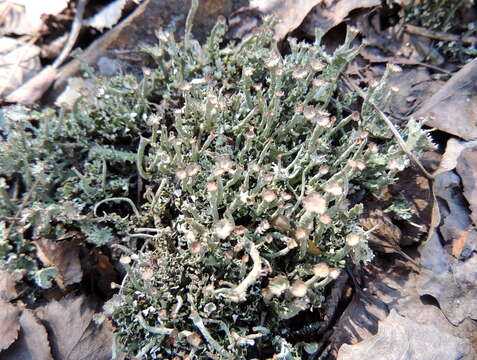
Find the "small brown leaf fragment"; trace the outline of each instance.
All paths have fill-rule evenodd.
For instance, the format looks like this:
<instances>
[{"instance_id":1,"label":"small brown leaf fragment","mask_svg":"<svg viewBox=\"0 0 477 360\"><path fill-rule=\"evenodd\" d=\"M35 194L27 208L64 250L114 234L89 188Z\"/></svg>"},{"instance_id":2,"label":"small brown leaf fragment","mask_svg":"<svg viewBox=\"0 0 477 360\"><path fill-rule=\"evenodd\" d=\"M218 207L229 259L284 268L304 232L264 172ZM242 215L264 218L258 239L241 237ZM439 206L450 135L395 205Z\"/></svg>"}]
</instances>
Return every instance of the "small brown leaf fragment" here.
<instances>
[{"instance_id":1,"label":"small brown leaf fragment","mask_svg":"<svg viewBox=\"0 0 477 360\"><path fill-rule=\"evenodd\" d=\"M391 360L406 359L420 360L431 359L461 359L469 355L471 350L469 342L465 340L443 331L436 331L436 327L421 324L400 315L393 309L388 317L379 324L379 329L376 335L361 342L355 345L343 345L340 349L337 358L339 360L352 360L365 359L371 354L386 354L383 358Z\"/></svg>"},{"instance_id":2,"label":"small brown leaf fragment","mask_svg":"<svg viewBox=\"0 0 477 360\"><path fill-rule=\"evenodd\" d=\"M425 117L430 117L426 125L459 137L465 140L473 140L477 139L477 93L475 85L477 81L477 59L474 59L456 73L433 95L422 104L422 105L412 116L416 118Z\"/></svg>"},{"instance_id":3,"label":"small brown leaf fragment","mask_svg":"<svg viewBox=\"0 0 477 360\"><path fill-rule=\"evenodd\" d=\"M109 320L105 319L101 321L93 319L96 315L94 309L96 304L92 301L83 296L77 297L66 297L58 301L52 301L44 307L38 309L36 313L40 316L48 331L52 353L54 359L77 360L84 359L107 360L111 360L112 332L112 325Z\"/></svg>"},{"instance_id":4,"label":"small brown leaf fragment","mask_svg":"<svg viewBox=\"0 0 477 360\"><path fill-rule=\"evenodd\" d=\"M0 351L6 349L17 339L20 327L20 323L19 321L21 310L9 303L5 302L0 302Z\"/></svg>"},{"instance_id":5,"label":"small brown leaf fragment","mask_svg":"<svg viewBox=\"0 0 477 360\"><path fill-rule=\"evenodd\" d=\"M466 244L468 236L468 232L467 231L463 231L458 239L453 242L452 247L452 254L455 258L459 258Z\"/></svg>"},{"instance_id":6,"label":"small brown leaf fragment","mask_svg":"<svg viewBox=\"0 0 477 360\"><path fill-rule=\"evenodd\" d=\"M476 171L477 167L477 145L474 145L463 150L461 154L458 159L456 170L462 180L464 190L463 194L469 204L469 207L472 213L471 218L474 224L477 225L477 175ZM468 144L474 143L473 141Z\"/></svg>"},{"instance_id":7,"label":"small brown leaf fragment","mask_svg":"<svg viewBox=\"0 0 477 360\"><path fill-rule=\"evenodd\" d=\"M44 327L34 315L33 311L24 308L20 317L20 323L21 329L19 339L4 352L1 355L2 360L53 360L51 353L48 339L48 335Z\"/></svg>"},{"instance_id":8,"label":"small brown leaf fragment","mask_svg":"<svg viewBox=\"0 0 477 360\"><path fill-rule=\"evenodd\" d=\"M18 296L17 292L15 288L15 280L13 276L13 275L6 271L2 270L0 270L0 301L5 301L7 302L17 297Z\"/></svg>"},{"instance_id":9,"label":"small brown leaf fragment","mask_svg":"<svg viewBox=\"0 0 477 360\"><path fill-rule=\"evenodd\" d=\"M399 245L401 238L401 233L400 229L396 226L388 216L384 214L382 210L378 209L374 209L366 216L359 221L365 230L369 230L373 229L372 235L380 238L391 244Z\"/></svg>"},{"instance_id":10,"label":"small brown leaf fragment","mask_svg":"<svg viewBox=\"0 0 477 360\"><path fill-rule=\"evenodd\" d=\"M296 29L303 21L305 17L314 7L322 2L322 0L296 0L292 1L284 0L255 0L250 3L252 8L255 7L263 13L267 15L272 14L278 18L278 22L275 27L275 40L279 41L286 37L286 35Z\"/></svg>"},{"instance_id":11,"label":"small brown leaf fragment","mask_svg":"<svg viewBox=\"0 0 477 360\"><path fill-rule=\"evenodd\" d=\"M310 12L311 8L307 11L303 13L302 21L305 15L307 15L302 27L303 31L308 34L314 36L317 29L325 33L329 31L330 29L344 21L351 11L360 8L367 8L381 5L381 0L326 0L328 1L323 1L321 6L317 6Z\"/></svg>"},{"instance_id":12,"label":"small brown leaf fragment","mask_svg":"<svg viewBox=\"0 0 477 360\"><path fill-rule=\"evenodd\" d=\"M43 238L35 241L38 256L45 266L55 266L58 270L57 282L60 287L64 288L69 285L80 282L83 274L79 258L79 249L78 242L75 240L54 241L49 239Z\"/></svg>"},{"instance_id":13,"label":"small brown leaf fragment","mask_svg":"<svg viewBox=\"0 0 477 360\"><path fill-rule=\"evenodd\" d=\"M0 38L0 95L4 96L12 92L40 72L41 68L40 59L39 57L40 49L31 42L25 42L17 39L4 36Z\"/></svg>"}]
</instances>

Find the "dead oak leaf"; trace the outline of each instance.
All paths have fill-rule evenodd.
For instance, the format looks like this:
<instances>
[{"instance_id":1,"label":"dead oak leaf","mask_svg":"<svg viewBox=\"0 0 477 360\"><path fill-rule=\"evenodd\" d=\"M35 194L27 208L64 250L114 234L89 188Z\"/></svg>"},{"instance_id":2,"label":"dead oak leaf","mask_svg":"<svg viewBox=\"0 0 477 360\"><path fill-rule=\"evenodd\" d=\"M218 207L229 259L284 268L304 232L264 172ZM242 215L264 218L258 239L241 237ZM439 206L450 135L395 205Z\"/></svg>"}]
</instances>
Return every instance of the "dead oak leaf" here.
<instances>
[{"instance_id":1,"label":"dead oak leaf","mask_svg":"<svg viewBox=\"0 0 477 360\"><path fill-rule=\"evenodd\" d=\"M318 30L325 34L332 28L341 23L349 14L353 10L361 8L367 8L381 5L381 0L330 0L325 2L324 6L316 6L306 17L303 23L302 30L307 34L313 36L315 35L315 31ZM307 11L304 15L305 15L309 12Z\"/></svg>"},{"instance_id":2,"label":"dead oak leaf","mask_svg":"<svg viewBox=\"0 0 477 360\"><path fill-rule=\"evenodd\" d=\"M464 196L469 204L469 207L471 211L471 218L474 224L477 225L477 177L476 173L477 163L477 145L464 149L459 157L456 168L458 174L461 177L464 189Z\"/></svg>"},{"instance_id":3,"label":"dead oak leaf","mask_svg":"<svg viewBox=\"0 0 477 360\"><path fill-rule=\"evenodd\" d=\"M5 302L0 302L0 334L2 334L0 337L0 351L6 349L17 339L20 327L20 323L19 321L21 310L9 303Z\"/></svg>"},{"instance_id":4,"label":"dead oak leaf","mask_svg":"<svg viewBox=\"0 0 477 360\"><path fill-rule=\"evenodd\" d=\"M61 288L64 288L69 285L80 282L83 274L79 258L79 250L78 241L74 240L70 240L56 241L44 238L35 241L38 256L45 266L55 266L58 270L58 274L56 281Z\"/></svg>"},{"instance_id":5,"label":"dead oak leaf","mask_svg":"<svg viewBox=\"0 0 477 360\"><path fill-rule=\"evenodd\" d=\"M374 336L363 341L355 345L343 345L340 349L337 358L339 360L356 360L368 358L370 354L387 354L382 359L394 360L407 359L419 360L436 359L461 359L470 354L470 346L469 342L443 331L437 331L434 326L421 324L400 315L393 309L390 314L384 321L380 323L378 333Z\"/></svg>"},{"instance_id":6,"label":"dead oak leaf","mask_svg":"<svg viewBox=\"0 0 477 360\"><path fill-rule=\"evenodd\" d=\"M13 275L6 271L2 270L0 270L0 301L5 301L7 302L17 297L18 295L15 286L15 280L13 276Z\"/></svg>"},{"instance_id":7,"label":"dead oak leaf","mask_svg":"<svg viewBox=\"0 0 477 360\"><path fill-rule=\"evenodd\" d=\"M67 7L69 0L55 0L43 1L31 0L9 0L0 2L0 10L3 15L0 23L2 26L2 33L13 33L18 35L29 34L35 34L45 29L45 24L42 18L43 15L55 15L60 13Z\"/></svg>"},{"instance_id":8,"label":"dead oak leaf","mask_svg":"<svg viewBox=\"0 0 477 360\"><path fill-rule=\"evenodd\" d=\"M454 240L452 244L452 248L451 252L454 257L458 259L461 255L463 250L465 247L468 237L468 233L467 231L463 231L458 239Z\"/></svg>"},{"instance_id":9,"label":"dead oak leaf","mask_svg":"<svg viewBox=\"0 0 477 360\"><path fill-rule=\"evenodd\" d=\"M452 76L438 91L425 101L420 107L412 116L416 118L425 117L430 117L426 125L459 137L465 140L477 140L477 85L477 59L474 59Z\"/></svg>"},{"instance_id":10,"label":"dead oak leaf","mask_svg":"<svg viewBox=\"0 0 477 360\"><path fill-rule=\"evenodd\" d=\"M296 29L303 21L305 17L314 7L322 2L322 0L296 0L292 1L284 0L252 0L249 7L256 8L266 15L270 15L272 14L277 17L278 21L275 27L275 40L279 41L286 37L286 35Z\"/></svg>"},{"instance_id":11,"label":"dead oak leaf","mask_svg":"<svg viewBox=\"0 0 477 360\"><path fill-rule=\"evenodd\" d=\"M20 325L21 327L19 339L5 351L1 355L2 360L53 360L48 340L48 335L45 328L34 315L33 311L24 308L20 317Z\"/></svg>"},{"instance_id":12,"label":"dead oak leaf","mask_svg":"<svg viewBox=\"0 0 477 360\"><path fill-rule=\"evenodd\" d=\"M53 301L37 310L37 314L42 320L48 330L52 354L55 359L70 360L84 360L88 359L103 360L108 360L112 358L111 349L113 336L111 323L105 319L101 322L95 320L95 304L90 300L83 296L77 297L66 297L58 301Z\"/></svg>"},{"instance_id":13,"label":"dead oak leaf","mask_svg":"<svg viewBox=\"0 0 477 360\"><path fill-rule=\"evenodd\" d=\"M1 81L0 90L0 95L5 96L35 76L40 71L41 67L39 55L40 53L40 48L30 42L25 42L21 40L4 36L0 38L0 77Z\"/></svg>"}]
</instances>

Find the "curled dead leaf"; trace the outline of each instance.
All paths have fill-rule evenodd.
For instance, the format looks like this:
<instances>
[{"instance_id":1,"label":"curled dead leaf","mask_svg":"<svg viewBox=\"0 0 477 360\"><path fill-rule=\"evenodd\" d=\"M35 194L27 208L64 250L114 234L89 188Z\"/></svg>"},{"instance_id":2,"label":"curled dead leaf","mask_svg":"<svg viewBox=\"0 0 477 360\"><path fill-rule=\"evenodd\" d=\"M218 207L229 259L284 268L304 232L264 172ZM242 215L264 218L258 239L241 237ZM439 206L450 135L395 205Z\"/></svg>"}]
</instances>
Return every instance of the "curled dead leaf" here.
<instances>
[{"instance_id":1,"label":"curled dead leaf","mask_svg":"<svg viewBox=\"0 0 477 360\"><path fill-rule=\"evenodd\" d=\"M423 104L413 115L415 118L424 117L429 117L427 125L456 136L466 140L470 140L477 139L477 88L475 85L477 82L477 59L474 59L451 77L451 79L433 95L427 100Z\"/></svg>"},{"instance_id":2,"label":"curled dead leaf","mask_svg":"<svg viewBox=\"0 0 477 360\"><path fill-rule=\"evenodd\" d=\"M31 42L25 42L19 39L15 39L4 36L0 38L0 78L1 82L0 91L0 96L4 96L17 88L36 75L41 70L40 58L39 60L40 49Z\"/></svg>"},{"instance_id":3,"label":"curled dead leaf","mask_svg":"<svg viewBox=\"0 0 477 360\"><path fill-rule=\"evenodd\" d=\"M16 341L5 351L1 355L2 360L54 360L51 355L50 346L48 340L48 335L45 328L35 316L32 310L24 309L19 319L21 328L20 335L17 341Z\"/></svg>"},{"instance_id":4,"label":"curled dead leaf","mask_svg":"<svg viewBox=\"0 0 477 360\"><path fill-rule=\"evenodd\" d=\"M337 359L340 360L358 360L368 358L370 354L386 354L386 360L412 359L415 360L438 359L451 359L453 360L462 359L471 352L470 345L467 341L447 333L438 331L432 326L420 324L398 314L395 310L391 310L390 314L384 321L380 323L378 333L374 336L355 345L344 345L340 348Z\"/></svg>"},{"instance_id":5,"label":"curled dead leaf","mask_svg":"<svg viewBox=\"0 0 477 360\"><path fill-rule=\"evenodd\" d=\"M66 297L58 301L54 300L37 310L37 314L42 320L48 331L52 354L55 359L79 360L83 359L110 360L112 355L111 350L113 334L111 321L105 319L98 321L95 311L96 304L91 300L83 296L77 297Z\"/></svg>"},{"instance_id":6,"label":"curled dead leaf","mask_svg":"<svg viewBox=\"0 0 477 360\"><path fill-rule=\"evenodd\" d=\"M344 21L351 11L360 8L367 8L380 5L382 1L378 0L327 0L321 2L322 6L317 6L307 15L302 27L303 31L310 36L314 36L317 29L324 34L328 32L330 29Z\"/></svg>"},{"instance_id":7,"label":"curled dead leaf","mask_svg":"<svg viewBox=\"0 0 477 360\"><path fill-rule=\"evenodd\" d=\"M15 279L13 275L6 271L2 270L0 270L0 301L9 301L17 297L18 295L15 286Z\"/></svg>"},{"instance_id":8,"label":"curled dead leaf","mask_svg":"<svg viewBox=\"0 0 477 360\"><path fill-rule=\"evenodd\" d=\"M0 302L0 334L2 334L0 337L0 351L6 349L17 339L20 327L19 317L20 319L21 310L9 303L5 302Z\"/></svg>"},{"instance_id":9,"label":"curled dead leaf","mask_svg":"<svg viewBox=\"0 0 477 360\"><path fill-rule=\"evenodd\" d=\"M35 241L38 256L45 266L55 266L58 270L58 276L55 278L58 284L62 289L69 285L80 282L83 274L79 258L79 245L77 240L70 240L56 241L44 238Z\"/></svg>"},{"instance_id":10,"label":"curled dead leaf","mask_svg":"<svg viewBox=\"0 0 477 360\"><path fill-rule=\"evenodd\" d=\"M475 227L477 224L477 175L476 171L477 167L477 141L473 142L473 146L469 146L465 149L464 149L459 157L456 168L458 174L461 177L464 189L464 196L469 204L469 207L471 211L471 218Z\"/></svg>"},{"instance_id":11,"label":"curled dead leaf","mask_svg":"<svg viewBox=\"0 0 477 360\"><path fill-rule=\"evenodd\" d=\"M30 34L35 34L42 30L45 26L42 17L44 15L56 15L63 11L67 6L69 0L50 0L45 2L41 2L36 0L8 0L0 2L0 11L2 14L2 19L0 24L2 27L2 33L11 33L19 35Z\"/></svg>"},{"instance_id":12,"label":"curled dead leaf","mask_svg":"<svg viewBox=\"0 0 477 360\"><path fill-rule=\"evenodd\" d=\"M252 0L250 6L259 10L264 14L269 15L273 14L279 20L275 27L275 36L274 34L275 41L279 41L286 37L286 35L296 29L303 21L305 17L314 7L322 2L322 0L296 0L292 1L284 0Z\"/></svg>"}]
</instances>

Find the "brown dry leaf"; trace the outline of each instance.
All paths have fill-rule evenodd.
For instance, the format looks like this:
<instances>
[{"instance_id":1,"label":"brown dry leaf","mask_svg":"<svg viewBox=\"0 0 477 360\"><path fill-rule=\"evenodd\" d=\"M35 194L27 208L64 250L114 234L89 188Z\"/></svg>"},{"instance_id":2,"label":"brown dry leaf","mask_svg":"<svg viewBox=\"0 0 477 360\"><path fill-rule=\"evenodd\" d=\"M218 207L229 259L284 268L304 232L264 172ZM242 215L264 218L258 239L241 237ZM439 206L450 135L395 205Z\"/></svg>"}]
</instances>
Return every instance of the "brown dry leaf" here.
<instances>
[{"instance_id":1,"label":"brown dry leaf","mask_svg":"<svg viewBox=\"0 0 477 360\"><path fill-rule=\"evenodd\" d=\"M468 231L463 231L461 235L458 239L453 242L452 247L452 254L455 258L459 258L467 242L468 235Z\"/></svg>"},{"instance_id":2,"label":"brown dry leaf","mask_svg":"<svg viewBox=\"0 0 477 360\"><path fill-rule=\"evenodd\" d=\"M447 318L452 324L457 325L468 319L477 319L477 290L475 286L477 279L477 231L473 229L466 201L460 191L461 182L459 176L453 172L449 171L437 175L434 180L433 191L441 206L435 201L430 236L420 249L422 269L417 288L420 295L430 295L436 299ZM452 249L462 236L466 232L467 240L463 245L458 260L451 255Z\"/></svg>"},{"instance_id":3,"label":"brown dry leaf","mask_svg":"<svg viewBox=\"0 0 477 360\"><path fill-rule=\"evenodd\" d=\"M369 354L381 354L378 358L389 360L398 360L405 359L420 360L441 359L456 360L461 359L469 354L471 350L468 342L460 338L439 330L432 326L417 323L411 319L399 315L395 310L391 310L390 314L384 321L380 323L378 333L374 336L355 345L343 345L340 349L337 360L359 360L369 358Z\"/></svg>"},{"instance_id":4,"label":"brown dry leaf","mask_svg":"<svg viewBox=\"0 0 477 360\"><path fill-rule=\"evenodd\" d=\"M272 14L277 17L278 21L275 27L275 32L274 37L277 42L285 38L287 34L293 31L301 24L308 13L317 5L323 2L322 0L296 0L292 1L286 0L252 0L250 3L250 7L257 9L267 16Z\"/></svg>"},{"instance_id":5,"label":"brown dry leaf","mask_svg":"<svg viewBox=\"0 0 477 360\"><path fill-rule=\"evenodd\" d=\"M9 301L17 297L19 295L18 294L15 287L15 280L14 276L10 273L6 271L2 270L0 270L0 301Z\"/></svg>"},{"instance_id":6,"label":"brown dry leaf","mask_svg":"<svg viewBox=\"0 0 477 360\"><path fill-rule=\"evenodd\" d=\"M429 121L425 124L466 140L470 140L477 139L477 59L474 59L451 77L443 87L439 89L436 93L423 103L421 107L412 115L416 118L429 116Z\"/></svg>"},{"instance_id":7,"label":"brown dry leaf","mask_svg":"<svg viewBox=\"0 0 477 360\"><path fill-rule=\"evenodd\" d=\"M331 337L331 353L335 357L343 344L356 344L363 340L378 339L375 335L388 314L390 310L395 311L400 315L420 326L425 326L427 330L432 329L444 337L448 335L466 339L470 338L477 329L477 323L468 319L458 326L452 325L440 309L432 303L422 299L416 287L420 281L421 275L410 271L408 264L396 261L389 261L389 257L383 258L377 255L372 263L365 264L355 276L360 281L360 285L356 290L352 301L334 327ZM454 349L452 342L448 343L444 342L440 349L446 348L451 354ZM395 347L400 343L396 341L390 349L390 359L395 359ZM466 344L468 353L461 360L473 360L471 351ZM450 359L446 357L445 358L429 356L429 359ZM358 355L353 360L362 360ZM409 342L399 344L406 347ZM403 357L404 359L416 359L413 357ZM430 356L434 354L429 351Z\"/></svg>"},{"instance_id":8,"label":"brown dry leaf","mask_svg":"<svg viewBox=\"0 0 477 360\"><path fill-rule=\"evenodd\" d=\"M101 253L95 249L97 251L93 252L92 258L94 259L94 263L92 273L96 280L96 285L99 291L103 294L108 297L108 298L112 296L114 290L111 287L111 283L118 281L118 275L114 267L107 256Z\"/></svg>"},{"instance_id":9,"label":"brown dry leaf","mask_svg":"<svg viewBox=\"0 0 477 360\"><path fill-rule=\"evenodd\" d=\"M398 89L398 91L393 93L389 107L389 113L399 115L397 116L405 117L414 112L417 107L437 90L438 86L438 82L432 79L428 70L421 67L419 68L403 68L402 72L392 75L389 80L389 89ZM388 62L393 63L392 58Z\"/></svg>"},{"instance_id":10,"label":"brown dry leaf","mask_svg":"<svg viewBox=\"0 0 477 360\"><path fill-rule=\"evenodd\" d=\"M0 96L4 96L12 91L36 75L40 71L41 67L39 56L40 50L38 47L29 42L25 42L19 39L15 39L7 37L0 37Z\"/></svg>"},{"instance_id":11,"label":"brown dry leaf","mask_svg":"<svg viewBox=\"0 0 477 360\"><path fill-rule=\"evenodd\" d=\"M41 98L45 92L55 80L57 76L58 70L52 66L47 66L38 74L25 83L20 87L13 92L9 94L5 99L9 102L18 103L26 105L31 105Z\"/></svg>"},{"instance_id":12,"label":"brown dry leaf","mask_svg":"<svg viewBox=\"0 0 477 360\"><path fill-rule=\"evenodd\" d=\"M84 360L88 359L103 360L110 360L112 355L111 350L113 334L112 331L112 325L107 319L103 319L101 322L95 319L97 315L94 310L95 304L84 296L77 297L66 297L58 301L53 300L45 306L38 309L37 314L43 321L48 330L50 343L52 354L55 359L68 360Z\"/></svg>"},{"instance_id":13,"label":"brown dry leaf","mask_svg":"<svg viewBox=\"0 0 477 360\"><path fill-rule=\"evenodd\" d=\"M461 177L464 189L464 196L469 204L469 207L472 213L471 216L474 226L477 226L477 145L471 147L470 146L463 150L458 160L456 170L460 177Z\"/></svg>"},{"instance_id":14,"label":"brown dry leaf","mask_svg":"<svg viewBox=\"0 0 477 360\"><path fill-rule=\"evenodd\" d=\"M45 266L55 266L58 270L58 274L56 278L58 284L62 289L69 285L80 282L83 274L79 258L79 250L78 241L74 240L70 240L56 241L44 238L35 241L38 256Z\"/></svg>"},{"instance_id":15,"label":"brown dry leaf","mask_svg":"<svg viewBox=\"0 0 477 360\"><path fill-rule=\"evenodd\" d=\"M117 0L110 3L103 8L97 13L90 18L84 20L84 24L93 27L98 30L102 31L106 28L110 28L118 22L121 17L123 9L128 1L129 0Z\"/></svg>"},{"instance_id":16,"label":"brown dry leaf","mask_svg":"<svg viewBox=\"0 0 477 360\"><path fill-rule=\"evenodd\" d=\"M439 174L454 170L456 168L458 160L462 152L466 149L477 145L477 141L466 142L455 138L450 138L446 145L446 149L441 161L439 167L433 174L435 177Z\"/></svg>"},{"instance_id":17,"label":"brown dry leaf","mask_svg":"<svg viewBox=\"0 0 477 360\"><path fill-rule=\"evenodd\" d=\"M0 351L6 349L17 339L20 327L20 323L19 321L21 310L9 303L5 302L0 302Z\"/></svg>"},{"instance_id":18,"label":"brown dry leaf","mask_svg":"<svg viewBox=\"0 0 477 360\"><path fill-rule=\"evenodd\" d=\"M379 209L374 209L371 211L359 221L365 230L369 230L373 229L372 234L392 244L398 245L401 240L401 231L383 211Z\"/></svg>"},{"instance_id":19,"label":"brown dry leaf","mask_svg":"<svg viewBox=\"0 0 477 360\"><path fill-rule=\"evenodd\" d=\"M447 319L454 325L458 325L467 319L477 319L477 291L475 284L477 281L477 255L473 255L472 249L477 241L477 233L474 231L469 231L467 235L468 238L461 251L459 259L452 257L442 245L437 234L430 238L421 251L423 268L421 274L418 285L418 290L420 295L430 295L436 299Z\"/></svg>"},{"instance_id":20,"label":"brown dry leaf","mask_svg":"<svg viewBox=\"0 0 477 360\"><path fill-rule=\"evenodd\" d=\"M43 29L45 25L42 19L42 15L56 15L63 11L67 6L69 0L50 0L46 1L30 0L8 0L0 3L0 12L2 16L0 20L0 24L2 27L2 33L13 33L18 35L31 34L35 34Z\"/></svg>"},{"instance_id":21,"label":"brown dry leaf","mask_svg":"<svg viewBox=\"0 0 477 360\"><path fill-rule=\"evenodd\" d=\"M20 323L21 327L19 339L5 351L1 355L2 360L53 360L48 340L48 335L45 328L34 315L33 311L24 308L20 317Z\"/></svg>"},{"instance_id":22,"label":"brown dry leaf","mask_svg":"<svg viewBox=\"0 0 477 360\"><path fill-rule=\"evenodd\" d=\"M344 21L351 11L361 8L367 8L381 5L381 0L326 0L322 6L316 6L307 16L303 24L302 29L305 33L311 36L315 36L315 31L318 30L324 34L328 32L330 29Z\"/></svg>"}]
</instances>

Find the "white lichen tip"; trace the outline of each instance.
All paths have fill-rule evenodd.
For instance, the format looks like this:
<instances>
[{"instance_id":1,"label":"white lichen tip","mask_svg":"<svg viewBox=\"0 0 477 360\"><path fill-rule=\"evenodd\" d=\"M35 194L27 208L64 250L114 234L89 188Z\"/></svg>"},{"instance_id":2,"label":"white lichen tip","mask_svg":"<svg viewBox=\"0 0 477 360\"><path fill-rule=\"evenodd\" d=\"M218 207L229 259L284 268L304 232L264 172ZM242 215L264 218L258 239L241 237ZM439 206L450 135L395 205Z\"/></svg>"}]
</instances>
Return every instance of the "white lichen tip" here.
<instances>
[{"instance_id":1,"label":"white lichen tip","mask_svg":"<svg viewBox=\"0 0 477 360\"><path fill-rule=\"evenodd\" d=\"M207 192L211 193L215 193L218 189L218 187L217 183L213 182L209 182L206 184Z\"/></svg>"},{"instance_id":2,"label":"white lichen tip","mask_svg":"<svg viewBox=\"0 0 477 360\"><path fill-rule=\"evenodd\" d=\"M214 224L214 233L218 238L223 240L227 238L232 232L235 228L233 223L229 220L227 219L223 219L218 221Z\"/></svg>"},{"instance_id":3,"label":"white lichen tip","mask_svg":"<svg viewBox=\"0 0 477 360\"><path fill-rule=\"evenodd\" d=\"M265 67L268 69L272 69L278 66L280 62L280 61L279 57L275 55L272 55L266 59L265 60Z\"/></svg>"},{"instance_id":4,"label":"white lichen tip","mask_svg":"<svg viewBox=\"0 0 477 360\"><path fill-rule=\"evenodd\" d=\"M276 195L273 191L269 190L265 190L262 194L262 199L267 203L271 203L276 200L277 196Z\"/></svg>"},{"instance_id":5,"label":"white lichen tip","mask_svg":"<svg viewBox=\"0 0 477 360\"><path fill-rule=\"evenodd\" d=\"M303 117L304 115L305 119L310 120L314 119L316 115L316 112L313 106L305 106L303 110Z\"/></svg>"},{"instance_id":6,"label":"white lichen tip","mask_svg":"<svg viewBox=\"0 0 477 360\"><path fill-rule=\"evenodd\" d=\"M196 175L200 172L201 169L199 165L195 164L189 164L186 168L186 170L187 176L192 177Z\"/></svg>"},{"instance_id":7,"label":"white lichen tip","mask_svg":"<svg viewBox=\"0 0 477 360\"><path fill-rule=\"evenodd\" d=\"M316 192L312 192L306 196L303 200L303 206L306 211L310 213L321 215L322 215L326 212L327 208L327 204L326 200L318 193Z\"/></svg>"},{"instance_id":8,"label":"white lichen tip","mask_svg":"<svg viewBox=\"0 0 477 360\"><path fill-rule=\"evenodd\" d=\"M346 245L352 248L353 248L357 246L361 243L362 239L362 237L360 234L353 232L351 233L349 233L346 237Z\"/></svg>"},{"instance_id":9,"label":"white lichen tip","mask_svg":"<svg viewBox=\"0 0 477 360\"><path fill-rule=\"evenodd\" d=\"M341 270L336 268L332 268L329 273L329 277L334 280L338 278L341 273Z\"/></svg>"},{"instance_id":10,"label":"white lichen tip","mask_svg":"<svg viewBox=\"0 0 477 360\"><path fill-rule=\"evenodd\" d=\"M330 269L328 265L324 263L319 263L313 267L313 271L314 275L318 277L323 278L327 277L330 273Z\"/></svg>"},{"instance_id":11,"label":"white lichen tip","mask_svg":"<svg viewBox=\"0 0 477 360\"><path fill-rule=\"evenodd\" d=\"M202 248L202 246L201 242L197 241L192 241L194 242L191 242L190 246L189 246L191 254L197 254L201 252Z\"/></svg>"},{"instance_id":12,"label":"white lichen tip","mask_svg":"<svg viewBox=\"0 0 477 360\"><path fill-rule=\"evenodd\" d=\"M309 71L307 68L300 66L296 68L295 68L292 73L292 77L296 80L301 80L305 79L308 75Z\"/></svg>"},{"instance_id":13,"label":"white lichen tip","mask_svg":"<svg viewBox=\"0 0 477 360\"><path fill-rule=\"evenodd\" d=\"M327 193L332 195L336 197L341 196L343 193L343 189L341 185L337 182L335 181L331 181L333 182L326 183L323 188L323 190Z\"/></svg>"},{"instance_id":14,"label":"white lichen tip","mask_svg":"<svg viewBox=\"0 0 477 360\"><path fill-rule=\"evenodd\" d=\"M222 156L217 159L216 167L219 169L221 169L224 171L228 171L232 169L233 165L233 163L229 156Z\"/></svg>"},{"instance_id":15,"label":"white lichen tip","mask_svg":"<svg viewBox=\"0 0 477 360\"><path fill-rule=\"evenodd\" d=\"M291 230L290 222L288 218L282 215L280 215L273 219L272 223L275 228L283 232L287 232Z\"/></svg>"},{"instance_id":16,"label":"white lichen tip","mask_svg":"<svg viewBox=\"0 0 477 360\"><path fill-rule=\"evenodd\" d=\"M179 180L183 180L187 178L187 172L185 168L178 168L175 173L177 177Z\"/></svg>"},{"instance_id":17,"label":"white lichen tip","mask_svg":"<svg viewBox=\"0 0 477 360\"><path fill-rule=\"evenodd\" d=\"M295 231L294 236L296 240L301 241L307 240L309 237L309 232L303 229L299 229Z\"/></svg>"},{"instance_id":18,"label":"white lichen tip","mask_svg":"<svg viewBox=\"0 0 477 360\"><path fill-rule=\"evenodd\" d=\"M245 67L243 70L243 72L244 76L249 77L253 75L254 71L252 67Z\"/></svg>"},{"instance_id":19,"label":"white lichen tip","mask_svg":"<svg viewBox=\"0 0 477 360\"><path fill-rule=\"evenodd\" d=\"M316 72L320 72L324 69L325 65L321 60L314 58L310 60L310 65L312 69Z\"/></svg>"},{"instance_id":20,"label":"white lichen tip","mask_svg":"<svg viewBox=\"0 0 477 360\"><path fill-rule=\"evenodd\" d=\"M325 165L324 166L320 166L319 170L318 170L321 175L326 175L329 171L329 167Z\"/></svg>"},{"instance_id":21,"label":"white lichen tip","mask_svg":"<svg viewBox=\"0 0 477 360\"><path fill-rule=\"evenodd\" d=\"M289 281L288 280L285 276L281 275L277 275L269 280L269 284L268 286L269 290L273 297L274 296L279 296L290 287Z\"/></svg>"},{"instance_id":22,"label":"white lichen tip","mask_svg":"<svg viewBox=\"0 0 477 360\"><path fill-rule=\"evenodd\" d=\"M298 280L292 284L292 285L290 289L290 293L294 296L299 298L303 297L307 294L308 288L308 287L304 281Z\"/></svg>"},{"instance_id":23,"label":"white lichen tip","mask_svg":"<svg viewBox=\"0 0 477 360\"><path fill-rule=\"evenodd\" d=\"M198 347L201 343L202 341L200 335L194 332L187 336L187 341L190 345L194 347Z\"/></svg>"}]
</instances>

